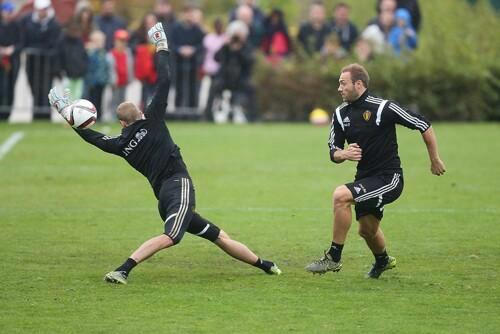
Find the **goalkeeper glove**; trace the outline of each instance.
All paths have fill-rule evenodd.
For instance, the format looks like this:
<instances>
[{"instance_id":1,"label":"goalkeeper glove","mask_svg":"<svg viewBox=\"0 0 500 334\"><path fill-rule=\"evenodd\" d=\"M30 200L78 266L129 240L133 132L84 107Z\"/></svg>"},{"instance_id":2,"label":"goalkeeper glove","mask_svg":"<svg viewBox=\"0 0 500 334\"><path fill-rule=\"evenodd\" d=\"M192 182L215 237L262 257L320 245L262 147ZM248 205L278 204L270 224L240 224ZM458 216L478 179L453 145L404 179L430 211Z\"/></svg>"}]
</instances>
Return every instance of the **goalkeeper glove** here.
<instances>
[{"instance_id":1,"label":"goalkeeper glove","mask_svg":"<svg viewBox=\"0 0 500 334\"><path fill-rule=\"evenodd\" d=\"M156 45L156 50L157 52L161 50L169 51L168 50L168 44L164 28L163 27L162 23L158 22L160 23L155 24L148 32L149 39L152 43Z\"/></svg>"},{"instance_id":2,"label":"goalkeeper glove","mask_svg":"<svg viewBox=\"0 0 500 334\"><path fill-rule=\"evenodd\" d=\"M70 90L65 88L63 95L60 95L54 86L50 91L48 95L49 102L51 106L55 108L60 115L69 123L70 118L70 114L71 108L70 109L71 102L69 98L70 94Z\"/></svg>"}]
</instances>

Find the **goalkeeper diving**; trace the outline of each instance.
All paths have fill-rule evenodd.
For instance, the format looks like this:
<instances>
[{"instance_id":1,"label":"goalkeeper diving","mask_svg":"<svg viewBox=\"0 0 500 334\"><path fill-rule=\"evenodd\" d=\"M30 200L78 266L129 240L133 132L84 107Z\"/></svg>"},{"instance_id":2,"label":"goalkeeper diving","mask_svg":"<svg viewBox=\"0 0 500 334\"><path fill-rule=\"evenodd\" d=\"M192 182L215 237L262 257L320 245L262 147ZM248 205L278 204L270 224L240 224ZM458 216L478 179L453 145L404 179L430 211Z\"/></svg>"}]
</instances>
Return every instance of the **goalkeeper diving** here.
<instances>
[{"instance_id":1,"label":"goalkeeper diving","mask_svg":"<svg viewBox=\"0 0 500 334\"><path fill-rule=\"evenodd\" d=\"M74 129L78 134L87 142L106 152L122 157L135 169L145 176L151 185L158 202L159 213L164 224L164 232L146 241L126 259L123 264L105 275L104 280L110 283L126 284L129 274L134 267L159 251L178 244L182 239L185 232L204 238L212 242L232 257L261 269L266 273L272 275L280 275L281 271L274 262L261 259L245 245L230 238L228 234L196 212L194 187L186 166L181 155L179 147L175 144L165 123L165 115L170 84L169 51L166 35L162 23L158 23L148 31L149 40L156 45L158 81L152 100L143 114L133 102L122 102L115 111L123 129L119 136L111 137L90 129ZM53 87L49 94L50 104L68 121L72 106L67 94L60 95Z\"/></svg>"}]
</instances>

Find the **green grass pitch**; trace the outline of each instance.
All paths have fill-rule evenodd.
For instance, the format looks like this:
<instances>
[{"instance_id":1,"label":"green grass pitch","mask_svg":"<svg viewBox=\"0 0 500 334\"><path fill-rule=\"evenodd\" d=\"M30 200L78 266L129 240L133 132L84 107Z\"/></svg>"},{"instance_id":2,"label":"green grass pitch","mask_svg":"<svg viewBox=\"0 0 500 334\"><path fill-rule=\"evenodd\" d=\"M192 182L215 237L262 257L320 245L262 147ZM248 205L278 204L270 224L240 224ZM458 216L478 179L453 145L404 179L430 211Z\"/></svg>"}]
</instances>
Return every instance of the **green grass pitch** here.
<instances>
[{"instance_id":1,"label":"green grass pitch","mask_svg":"<svg viewBox=\"0 0 500 334\"><path fill-rule=\"evenodd\" d=\"M0 143L19 130L26 135L0 162L0 333L395 333L498 333L500 326L500 126L496 124L435 124L442 157L447 166L447 175L440 177L431 176L426 150L419 133L402 128L398 129L400 151L405 175L405 189L401 198L387 208L382 226L387 237L389 252L398 258L398 267L386 273L377 281L363 278L373 260L354 223L344 251L344 267L340 273L314 276L304 272L304 266L320 256L331 240L331 193L335 186L352 180L355 168L353 163L334 165L328 161L327 144L328 128L297 125L214 126L205 124L171 123L170 129L188 164L196 188L198 211L265 258L275 260L285 274L273 278L228 257L210 243L187 234L179 246L160 253L134 270L127 286L108 285L102 281L103 275L117 266L143 241L162 232L162 223L157 213L155 200L147 181L119 158L108 155L85 143L67 127L42 123L31 125L0 125Z\"/></svg>"}]
</instances>

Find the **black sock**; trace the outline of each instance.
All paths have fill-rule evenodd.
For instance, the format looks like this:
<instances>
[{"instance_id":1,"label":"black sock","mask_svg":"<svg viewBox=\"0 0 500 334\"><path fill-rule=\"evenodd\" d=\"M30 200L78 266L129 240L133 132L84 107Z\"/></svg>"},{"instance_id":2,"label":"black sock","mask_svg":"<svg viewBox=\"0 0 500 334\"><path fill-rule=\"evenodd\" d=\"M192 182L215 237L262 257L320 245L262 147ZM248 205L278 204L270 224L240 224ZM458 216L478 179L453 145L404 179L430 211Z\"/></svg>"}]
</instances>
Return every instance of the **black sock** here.
<instances>
[{"instance_id":1,"label":"black sock","mask_svg":"<svg viewBox=\"0 0 500 334\"><path fill-rule=\"evenodd\" d=\"M335 262L339 262L341 258L342 252L344 245L340 245L335 243L336 242L332 242L331 247L328 253L329 253L332 258L333 261Z\"/></svg>"},{"instance_id":2,"label":"black sock","mask_svg":"<svg viewBox=\"0 0 500 334\"><path fill-rule=\"evenodd\" d=\"M383 266L387 265L388 261L388 255L386 250L384 250L383 253L379 254L374 254L375 259L377 267L378 266Z\"/></svg>"},{"instance_id":3,"label":"black sock","mask_svg":"<svg viewBox=\"0 0 500 334\"><path fill-rule=\"evenodd\" d=\"M128 258L121 266L115 269L115 271L120 271L125 273L125 276L128 276L130 272L137 264L137 262L131 258Z\"/></svg>"},{"instance_id":4,"label":"black sock","mask_svg":"<svg viewBox=\"0 0 500 334\"><path fill-rule=\"evenodd\" d=\"M269 271L274 264L274 263L269 261L263 260L259 258L253 266L257 267L261 269L266 272L270 272Z\"/></svg>"}]
</instances>

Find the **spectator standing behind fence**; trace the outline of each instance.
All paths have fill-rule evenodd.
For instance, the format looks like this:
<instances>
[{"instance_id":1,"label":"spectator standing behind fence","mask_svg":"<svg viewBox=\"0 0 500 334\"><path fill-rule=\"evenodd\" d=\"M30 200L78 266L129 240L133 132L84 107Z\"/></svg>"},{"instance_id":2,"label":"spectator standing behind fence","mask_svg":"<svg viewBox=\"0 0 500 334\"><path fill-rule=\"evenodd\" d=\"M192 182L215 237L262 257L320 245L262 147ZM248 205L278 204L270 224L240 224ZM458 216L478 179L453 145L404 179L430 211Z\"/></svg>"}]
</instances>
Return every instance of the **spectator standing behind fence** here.
<instances>
[{"instance_id":1,"label":"spectator standing behind fence","mask_svg":"<svg viewBox=\"0 0 500 334\"><path fill-rule=\"evenodd\" d=\"M174 11L172 6L170 0L156 0L155 2L153 11L156 16L158 22L162 23L166 29L171 29L175 23L176 19ZM167 34L169 33L169 30L166 30Z\"/></svg>"},{"instance_id":2,"label":"spectator standing behind fence","mask_svg":"<svg viewBox=\"0 0 500 334\"><path fill-rule=\"evenodd\" d=\"M203 64L201 70L203 78L200 85L200 100L199 107L206 110L206 105L208 100L210 89L214 77L220 67L214 58L216 53L225 43L227 38L224 32L224 25L221 18L216 18L213 23L212 32L206 34L203 40L204 54Z\"/></svg>"},{"instance_id":3,"label":"spectator standing behind fence","mask_svg":"<svg viewBox=\"0 0 500 334\"><path fill-rule=\"evenodd\" d=\"M299 30L298 39L306 52L310 55L320 52L323 47L325 39L331 32L331 28L326 23L326 14L323 2L319 1L315 1L310 5L309 14L309 21L301 26Z\"/></svg>"},{"instance_id":4,"label":"spectator standing behind fence","mask_svg":"<svg viewBox=\"0 0 500 334\"><path fill-rule=\"evenodd\" d=\"M194 15L194 7L190 5L186 5L183 9L181 21L177 22L174 27L172 33L173 50L175 54L176 89L175 102L176 107L196 108L198 104L198 84L197 69L202 60L203 54L203 41L204 35L201 29L196 23Z\"/></svg>"},{"instance_id":5,"label":"spectator standing behind fence","mask_svg":"<svg viewBox=\"0 0 500 334\"><path fill-rule=\"evenodd\" d=\"M397 8L397 1L395 0L378 0L376 10L376 17L375 17L368 22L367 26L374 24L377 24L380 20L381 15L385 13L390 12L394 14Z\"/></svg>"},{"instance_id":6,"label":"spectator standing behind fence","mask_svg":"<svg viewBox=\"0 0 500 334\"><path fill-rule=\"evenodd\" d=\"M273 9L265 21L264 28L264 36L262 44L262 49L267 59L271 62L276 64L278 63L291 52L292 47L287 26L285 22L283 12L279 9Z\"/></svg>"},{"instance_id":7,"label":"spectator standing behind fence","mask_svg":"<svg viewBox=\"0 0 500 334\"><path fill-rule=\"evenodd\" d=\"M403 8L401 8L395 11L395 26L391 30L388 36L389 43L392 47L393 50L396 55L400 55L403 51L407 50L409 51L414 50L417 46L417 35L415 30L411 25L411 17L409 11Z\"/></svg>"},{"instance_id":8,"label":"spectator standing behind fence","mask_svg":"<svg viewBox=\"0 0 500 334\"><path fill-rule=\"evenodd\" d=\"M334 17L331 22L331 26L332 32L336 33L344 50L350 51L354 43L358 37L358 31L356 26L350 20L350 7L346 3L340 2L335 6L334 13Z\"/></svg>"},{"instance_id":9,"label":"spectator standing behind fence","mask_svg":"<svg viewBox=\"0 0 500 334\"><path fill-rule=\"evenodd\" d=\"M265 19L265 16L263 12L258 5L257 6L256 0L239 0L238 5L231 10L230 15L230 22L231 22L238 19L237 16L237 12L238 8L242 5L245 5L251 7L253 13L252 20L255 23L262 25Z\"/></svg>"},{"instance_id":10,"label":"spectator standing behind fence","mask_svg":"<svg viewBox=\"0 0 500 334\"><path fill-rule=\"evenodd\" d=\"M171 32L176 22L176 17L170 0L155 0L153 11L156 16L157 22L162 23L166 30L167 38L169 45L173 45L171 37Z\"/></svg>"},{"instance_id":11,"label":"spectator standing behind fence","mask_svg":"<svg viewBox=\"0 0 500 334\"><path fill-rule=\"evenodd\" d=\"M50 119L50 108L47 96L52 84L53 79L59 72L57 61L57 45L61 36L61 29L55 18L55 14L50 0L34 0L34 11L22 18L20 22L21 34L21 42L22 48L26 53L26 70L28 80L33 97L33 119Z\"/></svg>"},{"instance_id":12,"label":"spectator standing behind fence","mask_svg":"<svg viewBox=\"0 0 500 334\"><path fill-rule=\"evenodd\" d=\"M133 65L134 63L132 53L128 46L129 35L127 31L123 29L121 29L114 32L114 45L107 55L107 59L109 64L110 82L112 90L110 105L109 110L116 110L119 104L125 100L125 95L127 86L133 78Z\"/></svg>"},{"instance_id":13,"label":"spectator standing behind fence","mask_svg":"<svg viewBox=\"0 0 500 334\"><path fill-rule=\"evenodd\" d=\"M86 45L88 57L88 70L85 79L86 98L94 104L98 111L97 116L99 121L101 118L104 111L102 102L103 92L110 79L110 67L107 58L107 52L105 48L105 34L99 30L94 30L89 37L89 41Z\"/></svg>"},{"instance_id":14,"label":"spectator standing behind fence","mask_svg":"<svg viewBox=\"0 0 500 334\"><path fill-rule=\"evenodd\" d=\"M236 10L236 19L245 23L249 29L249 33L248 40L253 49L258 49L261 45L264 33L264 24L263 20L259 19L255 19L255 8L246 4L241 4Z\"/></svg>"},{"instance_id":15,"label":"spectator standing behind fence","mask_svg":"<svg viewBox=\"0 0 500 334\"><path fill-rule=\"evenodd\" d=\"M196 7L194 7L193 10L193 18L194 24L198 26L205 36L206 33L204 25L204 17L203 12L200 8Z\"/></svg>"},{"instance_id":16,"label":"spectator standing behind fence","mask_svg":"<svg viewBox=\"0 0 500 334\"><path fill-rule=\"evenodd\" d=\"M82 98L84 90L84 78L87 72L88 64L88 58L82 38L82 33L79 25L77 21L73 18L64 29L63 36L59 44L58 49L59 60L62 73L65 77L65 86L71 90L71 99L76 100Z\"/></svg>"},{"instance_id":17,"label":"spectator standing behind fence","mask_svg":"<svg viewBox=\"0 0 500 334\"><path fill-rule=\"evenodd\" d=\"M80 28L81 34L81 38L85 45L89 41L91 33L96 29L94 19L94 15L92 9L88 7L82 7L75 16L76 21Z\"/></svg>"},{"instance_id":18,"label":"spectator standing behind fence","mask_svg":"<svg viewBox=\"0 0 500 334\"><path fill-rule=\"evenodd\" d=\"M373 23L368 25L362 33L361 38L368 41L373 47L373 55L385 53L389 51L391 47L388 42L388 37L389 33L394 26L394 10L388 9L380 12L377 19Z\"/></svg>"},{"instance_id":19,"label":"spectator standing behind fence","mask_svg":"<svg viewBox=\"0 0 500 334\"><path fill-rule=\"evenodd\" d=\"M134 68L135 78L141 82L142 88L140 108L144 110L149 103L154 92L157 81L157 74L155 66L155 46L149 42L148 31L150 29L157 23L157 19L154 13L146 13L143 17L139 28L133 32L131 39L130 46L134 54Z\"/></svg>"},{"instance_id":20,"label":"spectator standing behind fence","mask_svg":"<svg viewBox=\"0 0 500 334\"><path fill-rule=\"evenodd\" d=\"M15 84L19 69L20 61L19 54L20 32L20 28L14 17L14 6L12 2L8 1L4 1L0 6L1 10L0 23L0 120L8 120L13 106Z\"/></svg>"},{"instance_id":21,"label":"spectator standing behind fence","mask_svg":"<svg viewBox=\"0 0 500 334\"><path fill-rule=\"evenodd\" d=\"M203 65L202 69L204 74L208 75L212 78L216 74L220 67L219 63L215 61L214 57L217 51L219 51L226 42L227 38L224 32L224 26L222 21L220 18L216 18L213 24L213 32L206 35L203 40L203 44L205 51Z\"/></svg>"},{"instance_id":22,"label":"spectator standing behind fence","mask_svg":"<svg viewBox=\"0 0 500 334\"><path fill-rule=\"evenodd\" d=\"M418 0L397 0L398 8L402 8L408 10L411 16L411 24L412 26L415 30L417 33L420 29L421 25L421 19L422 21Z\"/></svg>"},{"instance_id":23,"label":"spectator standing behind fence","mask_svg":"<svg viewBox=\"0 0 500 334\"><path fill-rule=\"evenodd\" d=\"M205 113L208 120L213 120L213 104L215 97L220 96L225 89L231 91L233 104L241 106L245 109L246 113L245 118L249 121L255 121L256 117L254 103L254 89L250 81L254 63L254 53L248 39L249 32L247 26L243 21L232 21L226 32L228 37L227 41L224 45L215 55L215 60L221 65L213 81Z\"/></svg>"},{"instance_id":24,"label":"spectator standing behind fence","mask_svg":"<svg viewBox=\"0 0 500 334\"><path fill-rule=\"evenodd\" d=\"M224 24L221 18L217 17L213 23L213 31L205 35L203 42L204 53L203 62L201 69L203 74L203 79L201 84L200 95L207 100L200 101L200 106L206 110L206 107L210 93L210 88L213 83L214 78L218 71L219 71L220 65L215 59L215 55L227 41L227 36L224 32ZM211 121L212 119L209 114L205 114L205 118Z\"/></svg>"},{"instance_id":25,"label":"spectator standing behind fence","mask_svg":"<svg viewBox=\"0 0 500 334\"><path fill-rule=\"evenodd\" d=\"M126 29L127 25L124 19L116 15L115 11L115 7L116 3L115 0L101 0L101 13L96 18L96 24L99 29L105 34L106 38L106 50L110 50L113 46L114 37L114 33L118 30L122 29Z\"/></svg>"},{"instance_id":26,"label":"spectator standing behind fence","mask_svg":"<svg viewBox=\"0 0 500 334\"><path fill-rule=\"evenodd\" d=\"M394 9L398 9L403 8L408 10L411 16L411 23L415 30L418 31L420 30L421 20L421 15L418 0L396 0L396 8ZM385 0L378 0L377 5L377 11L380 12L380 4Z\"/></svg>"},{"instance_id":27,"label":"spectator standing behind fence","mask_svg":"<svg viewBox=\"0 0 500 334\"><path fill-rule=\"evenodd\" d=\"M253 48L256 49L261 46L262 40L264 33L264 28L265 16L263 11L257 4L257 0L237 0L237 6L233 8L230 12L229 18L229 22L240 20L244 22L248 25L249 29L249 36L248 38ZM241 10L242 6L247 8L242 9Z\"/></svg>"}]
</instances>

